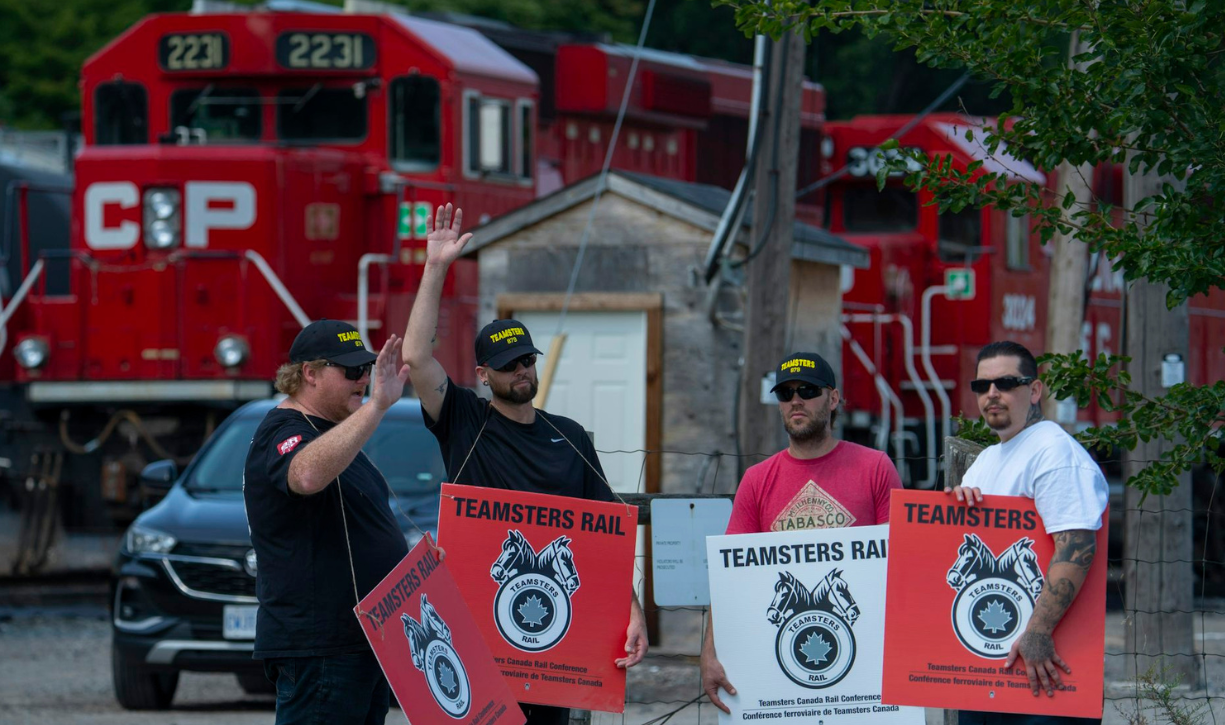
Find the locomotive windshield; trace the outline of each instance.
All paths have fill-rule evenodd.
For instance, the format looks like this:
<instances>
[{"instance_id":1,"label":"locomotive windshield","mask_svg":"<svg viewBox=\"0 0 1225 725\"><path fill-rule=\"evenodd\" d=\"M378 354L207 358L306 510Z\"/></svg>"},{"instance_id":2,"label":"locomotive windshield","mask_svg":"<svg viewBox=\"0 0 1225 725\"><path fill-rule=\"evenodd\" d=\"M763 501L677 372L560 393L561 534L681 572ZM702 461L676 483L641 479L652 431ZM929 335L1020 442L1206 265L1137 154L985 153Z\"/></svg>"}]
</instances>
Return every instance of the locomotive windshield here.
<instances>
[{"instance_id":1,"label":"locomotive windshield","mask_svg":"<svg viewBox=\"0 0 1225 725\"><path fill-rule=\"evenodd\" d=\"M277 95L277 134L279 139L289 141L359 141L367 135L367 103L365 95L357 93L350 87L326 88L319 84L306 88L285 89Z\"/></svg>"},{"instance_id":2,"label":"locomotive windshield","mask_svg":"<svg viewBox=\"0 0 1225 725\"><path fill-rule=\"evenodd\" d=\"M905 232L916 229L918 214L918 206L915 193L899 186L887 186L879 192L874 183L847 185L843 192L843 220L845 229L849 232L871 233L876 232Z\"/></svg>"},{"instance_id":3,"label":"locomotive windshield","mask_svg":"<svg viewBox=\"0 0 1225 725\"><path fill-rule=\"evenodd\" d=\"M183 127L203 130L208 141L258 141L261 135L261 100L257 89L236 87L220 88L210 85L203 88L176 90L171 99L171 128Z\"/></svg>"}]
</instances>

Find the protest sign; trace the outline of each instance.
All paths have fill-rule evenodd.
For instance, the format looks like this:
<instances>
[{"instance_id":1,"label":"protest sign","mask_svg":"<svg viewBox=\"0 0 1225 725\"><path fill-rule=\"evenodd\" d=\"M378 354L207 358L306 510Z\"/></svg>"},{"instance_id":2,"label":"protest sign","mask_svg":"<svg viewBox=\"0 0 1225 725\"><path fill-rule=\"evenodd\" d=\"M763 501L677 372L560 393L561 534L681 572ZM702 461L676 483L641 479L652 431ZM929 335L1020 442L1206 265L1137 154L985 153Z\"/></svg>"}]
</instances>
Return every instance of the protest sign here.
<instances>
[{"instance_id":1,"label":"protest sign","mask_svg":"<svg viewBox=\"0 0 1225 725\"><path fill-rule=\"evenodd\" d=\"M396 698L412 725L452 725L461 721L468 725L523 725L526 719L497 667L447 566L438 560L428 534L406 556L354 609Z\"/></svg>"},{"instance_id":2,"label":"protest sign","mask_svg":"<svg viewBox=\"0 0 1225 725\"><path fill-rule=\"evenodd\" d=\"M768 719L798 725L822 721L827 724L884 723L888 725L920 725L925 718L922 709L884 705L881 701L881 685L888 526L857 527L709 537L707 541L716 654L737 694L719 693L733 714L719 716L723 724Z\"/></svg>"},{"instance_id":3,"label":"protest sign","mask_svg":"<svg viewBox=\"0 0 1225 725\"><path fill-rule=\"evenodd\" d=\"M439 520L440 543L448 553L447 561L493 655L519 701L622 713L624 708L625 672L613 664L623 656L630 610L637 513L633 507L568 498L444 483Z\"/></svg>"},{"instance_id":4,"label":"protest sign","mask_svg":"<svg viewBox=\"0 0 1225 725\"><path fill-rule=\"evenodd\" d=\"M895 491L892 496L884 681L884 702L945 708L1097 718L1102 717L1107 520L1097 532L1097 553L1078 595L1054 632L1055 649L1073 672L1061 675L1066 689L1056 691L1054 697L1033 697L1021 659L1009 671L1002 667L1014 641L1023 634L1045 581L1045 569L1055 549L1030 498L988 495L972 508L941 492Z\"/></svg>"}]
</instances>

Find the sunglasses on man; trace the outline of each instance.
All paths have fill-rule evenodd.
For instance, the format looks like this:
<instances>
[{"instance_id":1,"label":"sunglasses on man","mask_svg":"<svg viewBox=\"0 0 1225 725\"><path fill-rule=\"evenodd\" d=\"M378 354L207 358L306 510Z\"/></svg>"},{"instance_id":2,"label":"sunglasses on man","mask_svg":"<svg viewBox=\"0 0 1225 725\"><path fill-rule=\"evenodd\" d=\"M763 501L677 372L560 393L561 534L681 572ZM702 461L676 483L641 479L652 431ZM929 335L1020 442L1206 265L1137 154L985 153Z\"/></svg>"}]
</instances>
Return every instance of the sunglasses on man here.
<instances>
[{"instance_id":1,"label":"sunglasses on man","mask_svg":"<svg viewBox=\"0 0 1225 725\"><path fill-rule=\"evenodd\" d=\"M511 373L516 371L520 364L526 369L529 369L536 364L537 358L537 354L528 354L517 358L504 365L493 369L503 373Z\"/></svg>"},{"instance_id":2,"label":"sunglasses on man","mask_svg":"<svg viewBox=\"0 0 1225 725\"><path fill-rule=\"evenodd\" d=\"M346 366L331 362L325 362L325 366L341 368L344 372L345 379L352 381L357 381L372 370L373 362L354 366Z\"/></svg>"},{"instance_id":3,"label":"sunglasses on man","mask_svg":"<svg viewBox=\"0 0 1225 725\"><path fill-rule=\"evenodd\" d=\"M969 384L972 391L977 394L987 394L993 384L999 392L1009 392L1021 386L1031 384L1036 378L1029 376L1006 376L993 379L973 379Z\"/></svg>"},{"instance_id":4,"label":"sunglasses on man","mask_svg":"<svg viewBox=\"0 0 1225 725\"><path fill-rule=\"evenodd\" d=\"M775 388L774 393L779 402L787 402L791 401L795 394L804 400L812 400L822 395L824 388L808 384L803 384L794 388L786 387Z\"/></svg>"}]
</instances>

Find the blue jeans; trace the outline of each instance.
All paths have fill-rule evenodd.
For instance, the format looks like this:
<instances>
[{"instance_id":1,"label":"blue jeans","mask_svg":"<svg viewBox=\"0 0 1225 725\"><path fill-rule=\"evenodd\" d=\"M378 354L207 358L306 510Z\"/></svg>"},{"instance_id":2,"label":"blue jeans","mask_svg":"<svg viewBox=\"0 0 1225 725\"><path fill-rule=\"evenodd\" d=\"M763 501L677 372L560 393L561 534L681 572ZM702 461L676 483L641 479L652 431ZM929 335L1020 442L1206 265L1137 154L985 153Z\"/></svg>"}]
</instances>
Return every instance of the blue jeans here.
<instances>
[{"instance_id":1,"label":"blue jeans","mask_svg":"<svg viewBox=\"0 0 1225 725\"><path fill-rule=\"evenodd\" d=\"M959 711L958 725L1100 725L1101 719L1078 718L1061 716L965 711Z\"/></svg>"},{"instance_id":2,"label":"blue jeans","mask_svg":"<svg viewBox=\"0 0 1225 725\"><path fill-rule=\"evenodd\" d=\"M361 653L301 658L278 658L265 661L265 673L277 686L276 725L383 725L389 708L389 686L373 653L366 651Z\"/></svg>"}]
</instances>

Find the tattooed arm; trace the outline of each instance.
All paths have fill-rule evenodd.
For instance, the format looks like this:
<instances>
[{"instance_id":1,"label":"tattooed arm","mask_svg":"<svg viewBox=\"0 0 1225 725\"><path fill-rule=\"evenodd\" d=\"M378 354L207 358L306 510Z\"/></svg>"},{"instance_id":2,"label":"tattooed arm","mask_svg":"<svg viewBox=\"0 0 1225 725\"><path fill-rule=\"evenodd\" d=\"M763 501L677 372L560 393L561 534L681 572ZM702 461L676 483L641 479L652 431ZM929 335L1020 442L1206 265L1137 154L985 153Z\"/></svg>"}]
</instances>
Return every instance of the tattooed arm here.
<instances>
[{"instance_id":1,"label":"tattooed arm","mask_svg":"<svg viewBox=\"0 0 1225 725\"><path fill-rule=\"evenodd\" d=\"M1005 663L1005 669L1010 669L1018 657L1024 660L1026 673L1034 696L1038 696L1041 688L1053 697L1054 690L1063 688L1060 669L1071 675L1071 670L1055 650L1052 633L1080 591L1096 553L1096 533L1088 530L1070 530L1054 533L1055 551L1048 569L1042 591L1025 631L1014 643Z\"/></svg>"},{"instance_id":2,"label":"tattooed arm","mask_svg":"<svg viewBox=\"0 0 1225 725\"><path fill-rule=\"evenodd\" d=\"M403 361L409 366L412 383L424 410L432 419L437 420L445 395L448 382L447 373L433 355L433 346L436 341L439 310L443 284L449 267L460 255L471 234L460 235L462 212L448 203L445 207L439 206L434 217L427 217L427 259L409 320L402 348Z\"/></svg>"}]
</instances>

